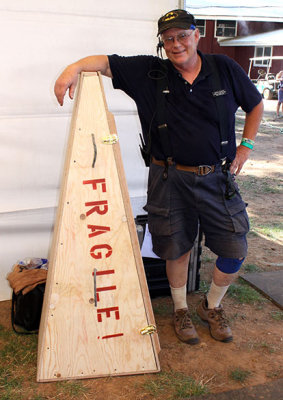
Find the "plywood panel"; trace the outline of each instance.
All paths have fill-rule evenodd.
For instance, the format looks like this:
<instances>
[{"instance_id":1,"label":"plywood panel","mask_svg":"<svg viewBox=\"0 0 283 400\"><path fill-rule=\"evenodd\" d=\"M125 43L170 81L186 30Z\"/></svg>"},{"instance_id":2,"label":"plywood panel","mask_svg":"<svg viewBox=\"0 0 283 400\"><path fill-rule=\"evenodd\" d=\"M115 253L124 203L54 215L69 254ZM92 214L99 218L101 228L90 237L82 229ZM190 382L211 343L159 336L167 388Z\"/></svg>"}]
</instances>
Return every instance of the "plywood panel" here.
<instances>
[{"instance_id":1,"label":"plywood panel","mask_svg":"<svg viewBox=\"0 0 283 400\"><path fill-rule=\"evenodd\" d=\"M140 330L149 325L154 324L154 320L135 229L118 143L108 144L103 140L116 134L116 129L112 115L107 111L100 76L94 73L83 73L73 114L72 125L59 208L50 259L50 264L39 336L38 361L38 381L48 381L53 380L155 372L159 370L158 354L159 346L157 334L141 335Z\"/></svg>"},{"instance_id":2,"label":"plywood panel","mask_svg":"<svg viewBox=\"0 0 283 400\"><path fill-rule=\"evenodd\" d=\"M262 272L248 273L240 275L241 278L246 281L256 289L262 293L272 301L279 307L283 310L283 294L282 290L283 284L283 270L276 271L266 271Z\"/></svg>"}]
</instances>

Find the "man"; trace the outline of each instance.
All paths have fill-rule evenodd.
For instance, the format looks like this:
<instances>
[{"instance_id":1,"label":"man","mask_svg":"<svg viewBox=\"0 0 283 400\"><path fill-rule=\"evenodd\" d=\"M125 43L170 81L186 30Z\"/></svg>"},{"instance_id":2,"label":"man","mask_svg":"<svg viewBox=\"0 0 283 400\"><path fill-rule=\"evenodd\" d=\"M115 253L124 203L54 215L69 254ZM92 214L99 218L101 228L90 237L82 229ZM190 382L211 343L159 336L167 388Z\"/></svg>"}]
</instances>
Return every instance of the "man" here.
<instances>
[{"instance_id":1,"label":"man","mask_svg":"<svg viewBox=\"0 0 283 400\"><path fill-rule=\"evenodd\" d=\"M281 110L283 114L283 71L280 71L276 76L276 80L280 81L279 82L278 89L278 99L276 111L276 117L279 118L280 118L280 107L281 105Z\"/></svg>"},{"instance_id":2,"label":"man","mask_svg":"<svg viewBox=\"0 0 283 400\"><path fill-rule=\"evenodd\" d=\"M205 236L205 244L218 256L209 293L197 308L198 315L209 324L210 332L214 339L225 342L232 341L232 332L226 321L221 302L229 286L234 279L247 253L246 235L248 231L248 219L245 208L232 174L239 174L251 151L263 111L261 96L240 66L227 57L218 55L214 57L221 83L220 90L214 90L214 84L217 73L206 55L197 50L200 35L193 16L183 10L172 10L158 20L159 49L164 48L168 60L150 56L121 57L117 55L105 56L92 56L82 59L67 67L56 82L54 91L61 106L67 89L72 99L80 71L99 71L113 80L113 86L122 90L135 100L150 160L147 203L145 208L148 212L149 229L152 235L153 251L166 262L166 270L171 290L174 307L173 321L177 337L186 343L195 344L200 341L190 318L186 297L186 287L190 252L197 234L199 224ZM236 149L235 136L235 113L240 105L246 113L246 117L241 144ZM219 111L216 97L224 96L225 109ZM222 114L226 115L225 138L221 137ZM161 90L159 82L166 82L166 88Z\"/></svg>"}]
</instances>

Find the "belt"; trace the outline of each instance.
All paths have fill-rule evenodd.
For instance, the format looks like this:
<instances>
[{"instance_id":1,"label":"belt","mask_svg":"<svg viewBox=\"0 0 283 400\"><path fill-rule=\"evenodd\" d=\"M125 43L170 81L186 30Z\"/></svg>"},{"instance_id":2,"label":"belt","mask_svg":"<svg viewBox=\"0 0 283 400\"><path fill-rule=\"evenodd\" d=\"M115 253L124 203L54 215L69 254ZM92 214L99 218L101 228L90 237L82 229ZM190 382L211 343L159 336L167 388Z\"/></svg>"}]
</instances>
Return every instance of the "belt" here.
<instances>
[{"instance_id":1,"label":"belt","mask_svg":"<svg viewBox=\"0 0 283 400\"><path fill-rule=\"evenodd\" d=\"M183 165L176 163L169 159L168 164L170 166L174 165L176 169L184 171L192 172L198 175L203 176L207 175L214 172L216 167L215 165L209 166L209 165L189 166ZM156 165L162 166L166 166L165 162L162 160L158 160L156 159L152 156L151 162Z\"/></svg>"}]
</instances>

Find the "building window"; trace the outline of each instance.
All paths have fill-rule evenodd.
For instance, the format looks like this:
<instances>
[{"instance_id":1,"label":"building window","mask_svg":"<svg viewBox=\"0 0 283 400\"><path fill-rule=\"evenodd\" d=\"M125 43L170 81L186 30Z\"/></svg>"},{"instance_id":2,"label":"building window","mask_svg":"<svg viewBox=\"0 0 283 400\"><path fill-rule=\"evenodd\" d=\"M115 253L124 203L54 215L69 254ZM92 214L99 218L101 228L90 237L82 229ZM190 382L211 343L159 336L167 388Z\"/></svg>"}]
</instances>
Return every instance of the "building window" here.
<instances>
[{"instance_id":1,"label":"building window","mask_svg":"<svg viewBox=\"0 0 283 400\"><path fill-rule=\"evenodd\" d=\"M215 36L218 37L224 38L225 37L229 38L232 37L236 37L237 25L236 21L218 20L217 19L215 26Z\"/></svg>"},{"instance_id":2,"label":"building window","mask_svg":"<svg viewBox=\"0 0 283 400\"><path fill-rule=\"evenodd\" d=\"M254 57L270 57L272 54L272 47L268 46L270 47L255 47L255 53ZM267 60L261 59L263 60L255 60L254 65L259 67L266 66L269 64L270 60L266 59Z\"/></svg>"},{"instance_id":3,"label":"building window","mask_svg":"<svg viewBox=\"0 0 283 400\"><path fill-rule=\"evenodd\" d=\"M206 33L206 22L205 20L197 19L196 22L196 26L199 30L200 34L201 37L205 37Z\"/></svg>"}]
</instances>

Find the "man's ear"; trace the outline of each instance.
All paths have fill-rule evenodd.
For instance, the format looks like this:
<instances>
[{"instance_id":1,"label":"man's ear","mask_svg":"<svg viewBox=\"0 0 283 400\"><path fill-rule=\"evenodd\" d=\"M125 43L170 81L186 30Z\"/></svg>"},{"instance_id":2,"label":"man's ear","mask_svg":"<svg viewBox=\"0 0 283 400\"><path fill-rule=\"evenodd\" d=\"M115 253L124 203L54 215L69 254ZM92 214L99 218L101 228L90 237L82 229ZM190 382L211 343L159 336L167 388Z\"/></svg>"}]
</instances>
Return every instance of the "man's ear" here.
<instances>
[{"instance_id":1,"label":"man's ear","mask_svg":"<svg viewBox=\"0 0 283 400\"><path fill-rule=\"evenodd\" d=\"M200 39L200 33L198 28L196 28L195 31L194 35L195 35L196 42L198 43Z\"/></svg>"}]
</instances>

